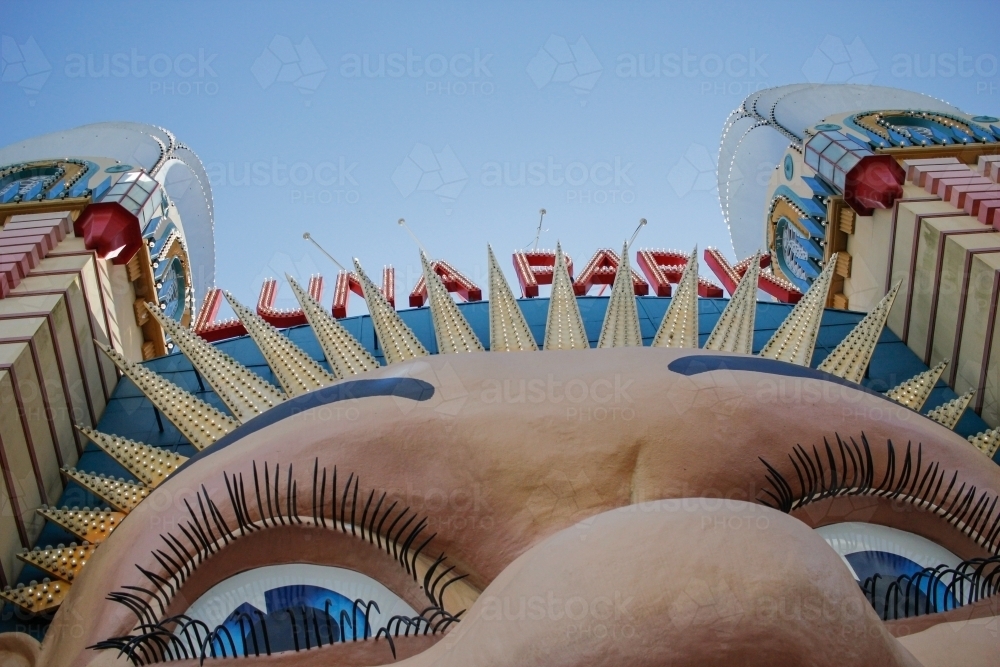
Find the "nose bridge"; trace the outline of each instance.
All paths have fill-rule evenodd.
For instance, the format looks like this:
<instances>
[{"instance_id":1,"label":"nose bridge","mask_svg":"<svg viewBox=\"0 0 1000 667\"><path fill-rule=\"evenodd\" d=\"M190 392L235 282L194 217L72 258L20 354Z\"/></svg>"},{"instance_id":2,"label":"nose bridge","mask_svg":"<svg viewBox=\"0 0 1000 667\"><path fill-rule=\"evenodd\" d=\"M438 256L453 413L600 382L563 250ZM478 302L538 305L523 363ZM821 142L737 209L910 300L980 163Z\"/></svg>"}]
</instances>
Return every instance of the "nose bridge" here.
<instances>
[{"instance_id":1,"label":"nose bridge","mask_svg":"<svg viewBox=\"0 0 1000 667\"><path fill-rule=\"evenodd\" d=\"M564 665L660 664L739 665L830 665L855 664L915 665L887 632L860 594L856 583L821 537L790 516L755 505L701 497L642 503L600 514L554 535L526 552L486 589L452 636L410 664L457 665L475 652L479 665L525 664L544 647L544 654Z\"/></svg>"}]
</instances>

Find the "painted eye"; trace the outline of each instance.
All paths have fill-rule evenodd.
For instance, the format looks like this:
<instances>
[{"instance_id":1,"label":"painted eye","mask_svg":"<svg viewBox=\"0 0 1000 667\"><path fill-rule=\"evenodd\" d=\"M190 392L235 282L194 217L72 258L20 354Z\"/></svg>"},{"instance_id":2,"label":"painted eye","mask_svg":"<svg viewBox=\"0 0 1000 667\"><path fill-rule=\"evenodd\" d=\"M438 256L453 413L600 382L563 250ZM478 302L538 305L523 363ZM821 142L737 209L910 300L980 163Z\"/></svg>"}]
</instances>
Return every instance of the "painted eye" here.
<instances>
[{"instance_id":1,"label":"painted eye","mask_svg":"<svg viewBox=\"0 0 1000 667\"><path fill-rule=\"evenodd\" d=\"M963 562L957 555L925 538L905 531L875 524L848 522L815 529L840 556L879 615L886 620L947 611L975 600L978 579L976 568L984 559Z\"/></svg>"},{"instance_id":2,"label":"painted eye","mask_svg":"<svg viewBox=\"0 0 1000 667\"><path fill-rule=\"evenodd\" d=\"M1000 593L1000 514L996 514L998 498L993 492L964 483L958 484L958 471L947 472L938 462L924 461L922 444L908 443L905 448L896 448L890 439L877 454L863 432L858 440L834 434L834 441L824 438L822 447L795 445L788 459L794 476L787 476L762 458L768 483L757 500L770 507L791 514L812 503L834 503L845 497L867 498L873 508L892 500L925 511L944 526L958 528L960 540L986 556L962 560L944 547L916 535L877 524L841 523L816 529L843 559L869 601L884 621L944 612Z\"/></svg>"},{"instance_id":3,"label":"painted eye","mask_svg":"<svg viewBox=\"0 0 1000 667\"><path fill-rule=\"evenodd\" d=\"M349 569L307 564L284 564L258 568L235 575L214 586L198 598L184 614L191 620L174 630L179 639L188 626L201 624L215 631L212 648L217 656L228 656L262 653L266 642L271 652L288 651L346 641L370 638L394 616L413 617L418 613L385 586L368 576Z\"/></svg>"},{"instance_id":4,"label":"painted eye","mask_svg":"<svg viewBox=\"0 0 1000 667\"><path fill-rule=\"evenodd\" d=\"M395 656L394 636L443 634L479 595L441 552L435 559L423 553L436 534L426 535L428 522L398 500L387 502L387 492L361 492L357 475L350 474L343 486L338 486L336 467L331 475L316 462L312 474L296 478L291 468L263 465L259 475L255 461L249 486L241 475L226 479L222 510L204 486L193 499L198 511L185 499L189 520L163 535L149 562L135 565L151 587L126 585L108 596L128 608L137 618L131 632L95 643L91 648L120 650L136 665L176 660L269 655L316 648L339 642L384 639Z\"/></svg>"}]
</instances>

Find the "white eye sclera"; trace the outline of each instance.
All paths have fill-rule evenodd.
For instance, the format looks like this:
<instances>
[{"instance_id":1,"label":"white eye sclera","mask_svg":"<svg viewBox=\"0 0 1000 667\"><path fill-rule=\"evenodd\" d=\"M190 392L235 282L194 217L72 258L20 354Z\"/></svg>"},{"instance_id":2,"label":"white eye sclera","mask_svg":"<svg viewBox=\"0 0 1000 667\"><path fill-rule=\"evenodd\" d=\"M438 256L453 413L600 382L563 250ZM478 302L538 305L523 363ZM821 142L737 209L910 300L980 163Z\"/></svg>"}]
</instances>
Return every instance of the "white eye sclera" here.
<instances>
[{"instance_id":1,"label":"white eye sclera","mask_svg":"<svg viewBox=\"0 0 1000 667\"><path fill-rule=\"evenodd\" d=\"M976 600L977 583L959 557L932 541L908 532L876 524L848 522L815 529L839 555L878 614L886 620L947 611Z\"/></svg>"},{"instance_id":2,"label":"white eye sclera","mask_svg":"<svg viewBox=\"0 0 1000 667\"><path fill-rule=\"evenodd\" d=\"M367 576L349 569L308 564L284 564L258 568L232 576L209 589L193 603L185 613L191 619L204 623L209 631L224 628L213 641L218 643L217 650L220 655L240 655L255 641L260 646L266 637L271 652L277 652L374 636L394 616L414 617L416 613L410 606L382 584Z\"/></svg>"},{"instance_id":3,"label":"white eye sclera","mask_svg":"<svg viewBox=\"0 0 1000 667\"><path fill-rule=\"evenodd\" d=\"M857 580L862 582L877 572L884 578L894 578L902 574L911 575L927 567L947 566L953 568L962 561L955 554L927 539L908 532L876 524L849 522L820 527L815 529L839 555Z\"/></svg>"}]
</instances>

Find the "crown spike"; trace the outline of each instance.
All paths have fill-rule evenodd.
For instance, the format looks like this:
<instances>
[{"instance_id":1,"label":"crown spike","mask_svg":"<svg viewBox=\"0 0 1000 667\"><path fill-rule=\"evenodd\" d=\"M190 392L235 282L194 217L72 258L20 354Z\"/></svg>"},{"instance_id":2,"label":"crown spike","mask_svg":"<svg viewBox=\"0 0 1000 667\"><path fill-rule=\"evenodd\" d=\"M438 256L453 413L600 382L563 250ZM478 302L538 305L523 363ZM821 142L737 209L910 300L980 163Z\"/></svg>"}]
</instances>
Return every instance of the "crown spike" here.
<instances>
[{"instance_id":1,"label":"crown spike","mask_svg":"<svg viewBox=\"0 0 1000 667\"><path fill-rule=\"evenodd\" d=\"M113 511L109 509L87 508L63 508L59 509L45 507L35 510L47 520L52 522L79 538L94 544L103 542L120 523L126 515L122 512Z\"/></svg>"},{"instance_id":2,"label":"crown spike","mask_svg":"<svg viewBox=\"0 0 1000 667\"><path fill-rule=\"evenodd\" d=\"M861 382L867 369L883 329L894 300L900 288L901 283L897 282L874 308L857 324L847 336L823 361L817 368L856 383Z\"/></svg>"},{"instance_id":3,"label":"crown spike","mask_svg":"<svg viewBox=\"0 0 1000 667\"><path fill-rule=\"evenodd\" d=\"M584 325L560 244L557 243L555 264L545 332L544 350L582 350L590 348Z\"/></svg>"},{"instance_id":4,"label":"crown spike","mask_svg":"<svg viewBox=\"0 0 1000 667\"><path fill-rule=\"evenodd\" d=\"M72 585L64 581L50 581L46 578L40 583L33 581L27 586L20 585L0 591L0 598L9 601L31 615L39 614L57 609L69 593Z\"/></svg>"},{"instance_id":5,"label":"crown spike","mask_svg":"<svg viewBox=\"0 0 1000 667\"><path fill-rule=\"evenodd\" d=\"M61 471L65 477L79 484L90 491L117 510L126 514L132 510L150 493L150 489L144 485L85 472L72 468L62 468Z\"/></svg>"},{"instance_id":6,"label":"crown spike","mask_svg":"<svg viewBox=\"0 0 1000 667\"><path fill-rule=\"evenodd\" d=\"M323 309L320 303L298 284L289 274L285 275L320 345L335 376L345 378L378 368L378 362L345 328Z\"/></svg>"},{"instance_id":7,"label":"crown spike","mask_svg":"<svg viewBox=\"0 0 1000 667\"><path fill-rule=\"evenodd\" d=\"M490 350L497 352L522 351L537 351L538 347L524 316L511 290L490 246L488 244L489 287Z\"/></svg>"},{"instance_id":8,"label":"crown spike","mask_svg":"<svg viewBox=\"0 0 1000 667\"><path fill-rule=\"evenodd\" d=\"M243 423L286 399L283 392L234 359L229 355L172 319L163 315L155 305L147 303L145 307L167 332L198 372L208 383L238 421Z\"/></svg>"},{"instance_id":9,"label":"crown spike","mask_svg":"<svg viewBox=\"0 0 1000 667\"><path fill-rule=\"evenodd\" d=\"M751 258L748 268L711 333L705 345L705 349L710 350L750 354L752 349L757 298L757 287L760 268L760 251Z\"/></svg>"},{"instance_id":10,"label":"crown spike","mask_svg":"<svg viewBox=\"0 0 1000 667\"><path fill-rule=\"evenodd\" d=\"M74 581L93 554L98 545L87 543L78 546L75 542L68 547L61 545L56 548L37 549L16 554L18 559L43 571L55 578L68 582Z\"/></svg>"},{"instance_id":11,"label":"crown spike","mask_svg":"<svg viewBox=\"0 0 1000 667\"><path fill-rule=\"evenodd\" d=\"M971 389L965 393L939 406L927 414L926 416L949 429L953 430L964 413L976 391L975 389Z\"/></svg>"},{"instance_id":12,"label":"crown spike","mask_svg":"<svg viewBox=\"0 0 1000 667\"><path fill-rule=\"evenodd\" d=\"M358 259L354 259L355 271L358 277L377 337L387 363L391 364L419 357L428 356L428 352L413 332L403 321L381 292L371 281L364 272Z\"/></svg>"},{"instance_id":13,"label":"crown spike","mask_svg":"<svg viewBox=\"0 0 1000 667\"><path fill-rule=\"evenodd\" d=\"M85 427L77 426L78 430L119 463L149 488L155 488L181 465L189 459L187 457L159 448L118 436L108 434Z\"/></svg>"},{"instance_id":14,"label":"crown spike","mask_svg":"<svg viewBox=\"0 0 1000 667\"><path fill-rule=\"evenodd\" d=\"M807 291L789 313L770 339L760 351L759 356L788 362L807 367L811 366L815 346L837 260L836 252L830 259L824 269Z\"/></svg>"},{"instance_id":15,"label":"crown spike","mask_svg":"<svg viewBox=\"0 0 1000 667\"><path fill-rule=\"evenodd\" d=\"M123 373L130 378L140 390L153 404L181 433L197 450L202 450L239 426L237 421L214 407L142 365L125 359L120 353L98 342L99 346Z\"/></svg>"},{"instance_id":16,"label":"crown spike","mask_svg":"<svg viewBox=\"0 0 1000 667\"><path fill-rule=\"evenodd\" d=\"M616 272L597 348L622 347L642 347L642 342L633 279L628 255L629 249L628 242L625 241Z\"/></svg>"},{"instance_id":17,"label":"crown spike","mask_svg":"<svg viewBox=\"0 0 1000 667\"><path fill-rule=\"evenodd\" d=\"M264 356L269 366L286 394L292 398L336 382L336 378L281 332L235 299L231 292L223 292L239 319Z\"/></svg>"},{"instance_id":18,"label":"crown spike","mask_svg":"<svg viewBox=\"0 0 1000 667\"><path fill-rule=\"evenodd\" d=\"M932 368L909 379L886 392L887 397L907 407L919 412L923 407L944 371L949 361L945 359Z\"/></svg>"},{"instance_id":19,"label":"crown spike","mask_svg":"<svg viewBox=\"0 0 1000 667\"><path fill-rule=\"evenodd\" d=\"M988 457L992 459L1000 447L1000 428L996 428L991 430L985 431L973 436L968 437L969 442L971 443Z\"/></svg>"},{"instance_id":20,"label":"crown spike","mask_svg":"<svg viewBox=\"0 0 1000 667\"><path fill-rule=\"evenodd\" d=\"M698 270L697 247L695 247L688 260L669 305L652 343L651 347L684 348L698 348Z\"/></svg>"},{"instance_id":21,"label":"crown spike","mask_svg":"<svg viewBox=\"0 0 1000 667\"><path fill-rule=\"evenodd\" d=\"M425 253L421 250L420 255L423 273L426 285L429 303L439 354L446 354L468 352L481 352L485 350L466 319L457 306L441 280L430 264Z\"/></svg>"}]
</instances>

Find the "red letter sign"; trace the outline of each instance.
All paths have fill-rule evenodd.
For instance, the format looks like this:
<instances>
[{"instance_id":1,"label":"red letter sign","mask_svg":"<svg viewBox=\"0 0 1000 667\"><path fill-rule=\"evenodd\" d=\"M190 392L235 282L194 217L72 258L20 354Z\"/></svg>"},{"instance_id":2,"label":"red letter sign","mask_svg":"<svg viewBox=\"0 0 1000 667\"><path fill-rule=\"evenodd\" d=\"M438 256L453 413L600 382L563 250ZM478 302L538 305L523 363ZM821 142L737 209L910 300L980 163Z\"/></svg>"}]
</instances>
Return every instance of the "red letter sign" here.
<instances>
[{"instance_id":1,"label":"red letter sign","mask_svg":"<svg viewBox=\"0 0 1000 667\"><path fill-rule=\"evenodd\" d=\"M520 284L523 297L528 298L538 297L539 292L538 285L551 285L552 281L555 262L555 251L541 250L523 251L519 250L513 253L513 264ZM570 255L563 254L569 276L573 277L573 264Z\"/></svg>"},{"instance_id":2,"label":"red letter sign","mask_svg":"<svg viewBox=\"0 0 1000 667\"><path fill-rule=\"evenodd\" d=\"M688 255L677 251L657 249L642 249L637 252L637 263L654 289L658 297L670 296L672 292L671 285L678 283L688 260ZM698 295L707 298L716 298L724 296L722 289L703 277L699 275L698 286Z\"/></svg>"},{"instance_id":3,"label":"red letter sign","mask_svg":"<svg viewBox=\"0 0 1000 667\"><path fill-rule=\"evenodd\" d=\"M574 282L574 291L577 296L584 296L595 285L613 285L620 258L612 249L600 249L595 253ZM649 294L649 286L636 271L631 269L634 292L636 296L643 296Z\"/></svg>"},{"instance_id":4,"label":"red letter sign","mask_svg":"<svg viewBox=\"0 0 1000 667\"><path fill-rule=\"evenodd\" d=\"M363 291L357 275L351 272L341 271L337 277L332 312L334 318L341 319L347 317L347 312L349 296L349 291L363 297ZM384 266L383 271L381 291L391 306L395 309L395 287L394 268L390 266Z\"/></svg>"},{"instance_id":5,"label":"red letter sign","mask_svg":"<svg viewBox=\"0 0 1000 667\"><path fill-rule=\"evenodd\" d=\"M431 267L441 279L448 292L457 293L466 301L478 301L482 299L482 290L460 272L443 260L436 260L431 262ZM421 307L424 303L427 294L425 278L421 276L409 296L409 303L411 307Z\"/></svg>"}]
</instances>

